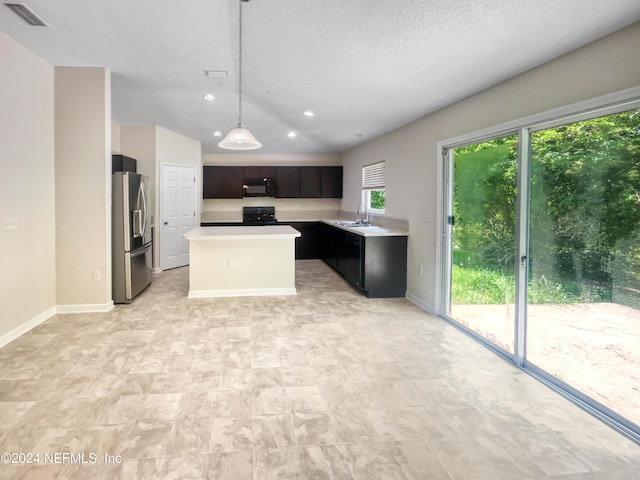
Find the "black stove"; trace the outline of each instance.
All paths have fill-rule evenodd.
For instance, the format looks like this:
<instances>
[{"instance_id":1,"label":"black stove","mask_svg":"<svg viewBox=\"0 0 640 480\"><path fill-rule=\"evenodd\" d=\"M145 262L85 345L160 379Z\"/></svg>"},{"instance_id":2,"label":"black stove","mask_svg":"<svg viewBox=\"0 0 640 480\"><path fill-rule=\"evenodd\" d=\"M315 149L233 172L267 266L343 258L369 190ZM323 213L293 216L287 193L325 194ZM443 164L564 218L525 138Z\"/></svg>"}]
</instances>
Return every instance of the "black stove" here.
<instances>
[{"instance_id":1,"label":"black stove","mask_svg":"<svg viewBox=\"0 0 640 480\"><path fill-rule=\"evenodd\" d=\"M271 206L261 206L259 207L243 207L243 225L263 225L276 224L277 220L275 217L275 207Z\"/></svg>"}]
</instances>

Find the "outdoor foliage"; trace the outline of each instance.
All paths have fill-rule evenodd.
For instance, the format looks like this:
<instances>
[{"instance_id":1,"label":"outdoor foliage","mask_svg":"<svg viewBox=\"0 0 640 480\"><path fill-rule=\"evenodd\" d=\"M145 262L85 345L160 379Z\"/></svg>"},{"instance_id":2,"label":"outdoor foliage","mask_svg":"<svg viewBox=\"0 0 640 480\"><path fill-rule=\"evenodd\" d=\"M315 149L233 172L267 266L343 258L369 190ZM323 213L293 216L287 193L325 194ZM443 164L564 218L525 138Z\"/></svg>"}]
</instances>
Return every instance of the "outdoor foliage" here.
<instances>
[{"instance_id":1,"label":"outdoor foliage","mask_svg":"<svg viewBox=\"0 0 640 480\"><path fill-rule=\"evenodd\" d=\"M634 306L640 304L640 153L640 109L534 132L531 136L530 273L529 295L532 301L615 301ZM460 267L493 271L512 278L515 264L517 137L511 136L456 149L454 171L454 202L455 228L454 263ZM473 279L477 279L477 271L458 273ZM454 276L454 281L464 281Z\"/></svg>"},{"instance_id":2,"label":"outdoor foliage","mask_svg":"<svg viewBox=\"0 0 640 480\"><path fill-rule=\"evenodd\" d=\"M452 296L457 304L503 304L514 303L515 279L513 275L507 275L495 269L467 268L453 264L452 279ZM575 301L575 297L566 291L562 285L549 280L543 276L529 281L528 299L530 303L570 303Z\"/></svg>"},{"instance_id":3,"label":"outdoor foliage","mask_svg":"<svg viewBox=\"0 0 640 480\"><path fill-rule=\"evenodd\" d=\"M454 259L458 264L486 268L499 267L513 274L515 237L516 203L517 137L511 136L456 149L454 175L455 180L454 193L455 240Z\"/></svg>"},{"instance_id":4,"label":"outdoor foliage","mask_svg":"<svg viewBox=\"0 0 640 480\"><path fill-rule=\"evenodd\" d=\"M385 209L385 190L372 190L370 193L371 196L370 203L371 208L378 209Z\"/></svg>"},{"instance_id":5,"label":"outdoor foliage","mask_svg":"<svg viewBox=\"0 0 640 480\"><path fill-rule=\"evenodd\" d=\"M460 304L496 304L513 303L514 281L513 275L505 275L497 270L477 268L465 268L454 264L452 275L453 280L452 285L452 297Z\"/></svg>"}]
</instances>

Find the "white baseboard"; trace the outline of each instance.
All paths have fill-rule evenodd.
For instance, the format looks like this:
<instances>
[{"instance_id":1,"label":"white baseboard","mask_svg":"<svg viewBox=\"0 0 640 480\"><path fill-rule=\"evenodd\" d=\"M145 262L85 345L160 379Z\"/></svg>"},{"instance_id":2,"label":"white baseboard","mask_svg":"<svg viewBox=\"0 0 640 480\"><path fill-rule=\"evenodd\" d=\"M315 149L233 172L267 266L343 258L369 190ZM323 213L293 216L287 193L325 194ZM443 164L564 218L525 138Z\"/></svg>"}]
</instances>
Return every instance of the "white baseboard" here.
<instances>
[{"instance_id":1,"label":"white baseboard","mask_svg":"<svg viewBox=\"0 0 640 480\"><path fill-rule=\"evenodd\" d=\"M419 298L413 294L407 291L406 294L406 298L411 302L414 304L427 312L432 315L437 316L437 315L434 311L433 306L429 305Z\"/></svg>"},{"instance_id":2,"label":"white baseboard","mask_svg":"<svg viewBox=\"0 0 640 480\"><path fill-rule=\"evenodd\" d=\"M104 304L86 304L58 305L56 308L56 313L84 313L103 312L107 312L114 308L114 304L112 300Z\"/></svg>"},{"instance_id":3,"label":"white baseboard","mask_svg":"<svg viewBox=\"0 0 640 480\"><path fill-rule=\"evenodd\" d=\"M0 337L0 348L12 341L29 331L51 317L56 314L56 307L54 306L41 313L10 331Z\"/></svg>"},{"instance_id":4,"label":"white baseboard","mask_svg":"<svg viewBox=\"0 0 640 480\"><path fill-rule=\"evenodd\" d=\"M256 288L258 289L232 289L210 290L190 290L188 294L188 298L204 298L227 297L252 296L264 296L271 295L275 296L280 295L296 295L297 293L296 288L266 288L262 289Z\"/></svg>"},{"instance_id":5,"label":"white baseboard","mask_svg":"<svg viewBox=\"0 0 640 480\"><path fill-rule=\"evenodd\" d=\"M158 274L163 272L163 269L160 267L156 267L152 269L152 273L154 274Z\"/></svg>"},{"instance_id":6,"label":"white baseboard","mask_svg":"<svg viewBox=\"0 0 640 480\"><path fill-rule=\"evenodd\" d=\"M113 300L105 304L92 304L70 305L59 305L52 307L41 313L10 331L0 337L0 348L12 341L34 328L53 316L58 313L78 313L101 312L108 312L114 307Z\"/></svg>"}]
</instances>

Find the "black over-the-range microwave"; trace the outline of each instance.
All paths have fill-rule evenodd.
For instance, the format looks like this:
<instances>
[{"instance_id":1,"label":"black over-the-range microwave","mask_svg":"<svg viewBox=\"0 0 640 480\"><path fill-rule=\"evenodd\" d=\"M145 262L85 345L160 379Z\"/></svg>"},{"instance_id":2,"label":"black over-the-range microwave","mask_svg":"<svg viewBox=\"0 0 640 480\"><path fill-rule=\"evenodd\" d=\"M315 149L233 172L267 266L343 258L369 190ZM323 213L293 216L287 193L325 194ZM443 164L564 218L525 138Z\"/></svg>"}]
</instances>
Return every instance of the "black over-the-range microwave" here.
<instances>
[{"instance_id":1,"label":"black over-the-range microwave","mask_svg":"<svg viewBox=\"0 0 640 480\"><path fill-rule=\"evenodd\" d=\"M276 182L274 177L263 177L261 178L245 178L243 185L243 193L244 197L274 197L276 194Z\"/></svg>"}]
</instances>

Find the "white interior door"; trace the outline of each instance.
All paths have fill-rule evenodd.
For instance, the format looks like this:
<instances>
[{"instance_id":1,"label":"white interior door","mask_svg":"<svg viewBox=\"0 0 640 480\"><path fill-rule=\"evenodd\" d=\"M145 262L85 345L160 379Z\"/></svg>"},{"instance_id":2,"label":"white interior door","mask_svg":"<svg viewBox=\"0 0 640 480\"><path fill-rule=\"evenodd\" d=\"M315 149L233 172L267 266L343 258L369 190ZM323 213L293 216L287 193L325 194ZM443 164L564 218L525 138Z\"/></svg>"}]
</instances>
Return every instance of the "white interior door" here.
<instances>
[{"instance_id":1,"label":"white interior door","mask_svg":"<svg viewBox=\"0 0 640 480\"><path fill-rule=\"evenodd\" d=\"M163 164L162 169L161 202L161 266L163 270L189 265L189 242L183 238L183 234L195 227L196 223L195 167Z\"/></svg>"}]
</instances>

